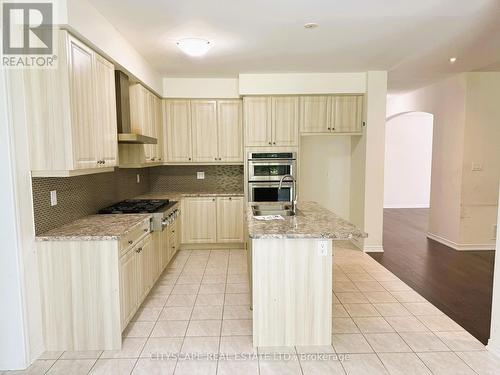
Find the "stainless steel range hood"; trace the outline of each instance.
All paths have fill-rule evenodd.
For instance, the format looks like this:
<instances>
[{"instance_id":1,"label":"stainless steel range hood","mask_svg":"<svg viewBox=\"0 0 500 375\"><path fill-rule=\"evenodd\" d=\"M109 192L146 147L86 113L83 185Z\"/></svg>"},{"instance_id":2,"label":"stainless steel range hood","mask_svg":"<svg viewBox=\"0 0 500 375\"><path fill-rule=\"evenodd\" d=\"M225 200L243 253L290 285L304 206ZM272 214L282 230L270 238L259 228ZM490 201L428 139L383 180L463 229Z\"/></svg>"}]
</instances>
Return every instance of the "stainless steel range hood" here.
<instances>
[{"instance_id":1,"label":"stainless steel range hood","mask_svg":"<svg viewBox=\"0 0 500 375\"><path fill-rule=\"evenodd\" d=\"M118 139L118 143L127 144L157 144L157 139L155 138L140 134L134 133L131 130L130 108L129 87L129 79L127 75L121 71L115 70L115 77L116 101L117 119Z\"/></svg>"}]
</instances>

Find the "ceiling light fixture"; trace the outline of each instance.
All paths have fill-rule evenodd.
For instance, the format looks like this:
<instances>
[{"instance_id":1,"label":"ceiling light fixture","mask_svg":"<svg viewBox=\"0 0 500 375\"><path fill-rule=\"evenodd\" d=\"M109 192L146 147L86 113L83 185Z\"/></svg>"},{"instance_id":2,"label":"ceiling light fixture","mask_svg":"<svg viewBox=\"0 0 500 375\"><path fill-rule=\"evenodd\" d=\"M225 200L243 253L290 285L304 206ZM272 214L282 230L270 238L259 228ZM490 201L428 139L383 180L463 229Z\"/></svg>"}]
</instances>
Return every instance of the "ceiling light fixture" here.
<instances>
[{"instance_id":1,"label":"ceiling light fixture","mask_svg":"<svg viewBox=\"0 0 500 375\"><path fill-rule=\"evenodd\" d=\"M452 63L454 63L458 60L457 59L456 57L452 57L449 59L450 63L454 64Z\"/></svg>"},{"instance_id":2,"label":"ceiling light fixture","mask_svg":"<svg viewBox=\"0 0 500 375\"><path fill-rule=\"evenodd\" d=\"M319 25L316 23L306 23L305 25L304 23L304 28L309 29L317 28Z\"/></svg>"},{"instance_id":3,"label":"ceiling light fixture","mask_svg":"<svg viewBox=\"0 0 500 375\"><path fill-rule=\"evenodd\" d=\"M208 52L211 47L211 45L209 41L205 39L197 38L185 38L180 40L176 43L179 48L185 53L190 56L197 57L202 56Z\"/></svg>"}]
</instances>

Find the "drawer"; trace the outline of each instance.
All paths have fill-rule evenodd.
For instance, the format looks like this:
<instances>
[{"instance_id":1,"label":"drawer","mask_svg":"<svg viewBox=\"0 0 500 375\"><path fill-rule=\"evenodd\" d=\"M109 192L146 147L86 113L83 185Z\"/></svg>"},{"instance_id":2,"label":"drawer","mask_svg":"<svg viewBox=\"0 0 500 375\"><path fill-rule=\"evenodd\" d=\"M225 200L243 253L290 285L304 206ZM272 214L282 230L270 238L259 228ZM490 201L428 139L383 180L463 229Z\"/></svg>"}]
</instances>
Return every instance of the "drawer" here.
<instances>
[{"instance_id":1,"label":"drawer","mask_svg":"<svg viewBox=\"0 0 500 375\"><path fill-rule=\"evenodd\" d=\"M130 247L134 246L150 232L150 221L151 220L147 219L123 237L120 241L120 255L125 254Z\"/></svg>"}]
</instances>

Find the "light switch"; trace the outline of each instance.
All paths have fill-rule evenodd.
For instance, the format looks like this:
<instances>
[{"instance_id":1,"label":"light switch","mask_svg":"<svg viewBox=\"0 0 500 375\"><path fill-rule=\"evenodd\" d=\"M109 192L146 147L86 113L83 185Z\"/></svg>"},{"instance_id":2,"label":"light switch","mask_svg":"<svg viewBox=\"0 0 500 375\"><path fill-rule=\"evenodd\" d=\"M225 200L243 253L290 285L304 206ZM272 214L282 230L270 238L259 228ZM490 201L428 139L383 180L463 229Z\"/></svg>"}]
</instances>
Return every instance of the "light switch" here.
<instances>
[{"instance_id":1,"label":"light switch","mask_svg":"<svg viewBox=\"0 0 500 375\"><path fill-rule=\"evenodd\" d=\"M202 172L197 172L197 179L205 179L205 175L204 171L200 171Z\"/></svg>"},{"instance_id":2,"label":"light switch","mask_svg":"<svg viewBox=\"0 0 500 375\"><path fill-rule=\"evenodd\" d=\"M481 171L483 170L483 166L482 163L474 162L472 162L472 171Z\"/></svg>"},{"instance_id":3,"label":"light switch","mask_svg":"<svg viewBox=\"0 0 500 375\"><path fill-rule=\"evenodd\" d=\"M56 206L57 204L57 191L55 190L51 191L50 192L50 200L51 206Z\"/></svg>"},{"instance_id":4,"label":"light switch","mask_svg":"<svg viewBox=\"0 0 500 375\"><path fill-rule=\"evenodd\" d=\"M321 241L318 241L318 255L321 256L327 256L328 254L328 242L323 240L319 240Z\"/></svg>"}]
</instances>

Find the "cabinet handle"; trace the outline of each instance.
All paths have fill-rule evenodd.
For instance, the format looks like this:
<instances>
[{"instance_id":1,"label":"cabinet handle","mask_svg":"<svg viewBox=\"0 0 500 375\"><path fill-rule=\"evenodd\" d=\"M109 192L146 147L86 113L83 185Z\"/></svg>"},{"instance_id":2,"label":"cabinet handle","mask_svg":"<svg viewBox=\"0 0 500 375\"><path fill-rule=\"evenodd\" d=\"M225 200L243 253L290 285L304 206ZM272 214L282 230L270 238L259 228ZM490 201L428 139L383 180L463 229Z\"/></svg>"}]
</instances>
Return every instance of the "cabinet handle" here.
<instances>
[{"instance_id":1,"label":"cabinet handle","mask_svg":"<svg viewBox=\"0 0 500 375\"><path fill-rule=\"evenodd\" d=\"M331 130L331 127L326 128L329 130Z\"/></svg>"},{"instance_id":2,"label":"cabinet handle","mask_svg":"<svg viewBox=\"0 0 500 375\"><path fill-rule=\"evenodd\" d=\"M232 200L232 197L229 197L229 200Z\"/></svg>"},{"instance_id":3,"label":"cabinet handle","mask_svg":"<svg viewBox=\"0 0 500 375\"><path fill-rule=\"evenodd\" d=\"M190 156L188 160L191 161L192 160Z\"/></svg>"},{"instance_id":4,"label":"cabinet handle","mask_svg":"<svg viewBox=\"0 0 500 375\"><path fill-rule=\"evenodd\" d=\"M213 200L215 203L215 198Z\"/></svg>"},{"instance_id":5,"label":"cabinet handle","mask_svg":"<svg viewBox=\"0 0 500 375\"><path fill-rule=\"evenodd\" d=\"M273 144L271 143L273 142L269 142L269 145Z\"/></svg>"},{"instance_id":6,"label":"cabinet handle","mask_svg":"<svg viewBox=\"0 0 500 375\"><path fill-rule=\"evenodd\" d=\"M133 242L134 241L130 240L129 239L128 244L133 244Z\"/></svg>"},{"instance_id":7,"label":"cabinet handle","mask_svg":"<svg viewBox=\"0 0 500 375\"><path fill-rule=\"evenodd\" d=\"M139 253L144 249L141 247L137 249L136 252Z\"/></svg>"},{"instance_id":8,"label":"cabinet handle","mask_svg":"<svg viewBox=\"0 0 500 375\"><path fill-rule=\"evenodd\" d=\"M217 156L216 158L215 156L214 160L218 160Z\"/></svg>"},{"instance_id":9,"label":"cabinet handle","mask_svg":"<svg viewBox=\"0 0 500 375\"><path fill-rule=\"evenodd\" d=\"M273 145L276 145L276 142L273 142Z\"/></svg>"},{"instance_id":10,"label":"cabinet handle","mask_svg":"<svg viewBox=\"0 0 500 375\"><path fill-rule=\"evenodd\" d=\"M148 232L148 229L146 228L143 229L144 232Z\"/></svg>"}]
</instances>

